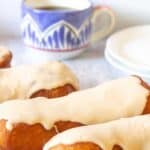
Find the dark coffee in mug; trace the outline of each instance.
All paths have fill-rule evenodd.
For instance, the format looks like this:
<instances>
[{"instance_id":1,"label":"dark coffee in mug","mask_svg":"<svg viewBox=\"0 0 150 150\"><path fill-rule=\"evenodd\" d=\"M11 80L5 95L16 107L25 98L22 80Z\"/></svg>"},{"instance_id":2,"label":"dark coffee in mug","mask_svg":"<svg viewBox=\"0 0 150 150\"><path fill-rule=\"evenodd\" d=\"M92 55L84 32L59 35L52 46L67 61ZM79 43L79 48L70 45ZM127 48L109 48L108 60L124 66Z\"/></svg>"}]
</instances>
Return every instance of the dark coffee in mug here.
<instances>
[{"instance_id":1,"label":"dark coffee in mug","mask_svg":"<svg viewBox=\"0 0 150 150\"><path fill-rule=\"evenodd\" d=\"M48 11L49 10L74 10L74 8L65 7L53 6L41 6L43 7L39 7L35 9L46 10Z\"/></svg>"}]
</instances>

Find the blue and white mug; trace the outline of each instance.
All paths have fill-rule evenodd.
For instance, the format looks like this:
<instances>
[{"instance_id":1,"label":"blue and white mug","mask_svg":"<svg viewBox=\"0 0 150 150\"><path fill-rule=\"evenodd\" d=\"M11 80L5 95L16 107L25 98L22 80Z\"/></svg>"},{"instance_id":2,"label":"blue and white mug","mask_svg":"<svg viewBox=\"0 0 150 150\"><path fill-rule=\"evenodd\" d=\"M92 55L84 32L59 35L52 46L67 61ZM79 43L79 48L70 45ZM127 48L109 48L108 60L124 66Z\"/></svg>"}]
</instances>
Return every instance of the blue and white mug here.
<instances>
[{"instance_id":1,"label":"blue and white mug","mask_svg":"<svg viewBox=\"0 0 150 150\"><path fill-rule=\"evenodd\" d=\"M94 8L91 3L87 0L29 0L24 0L22 4L22 22L21 29L23 38L25 45L29 47L32 54L38 56L42 57L44 56L47 60L52 58L57 59L64 59L76 56L80 54L83 51L90 45L92 41L97 41L109 34L113 29L115 25L115 16L111 9L106 7L101 6ZM104 23L104 19L102 19L106 14L109 21ZM57 9L51 9L47 10L41 9L46 7L55 8Z\"/></svg>"}]
</instances>

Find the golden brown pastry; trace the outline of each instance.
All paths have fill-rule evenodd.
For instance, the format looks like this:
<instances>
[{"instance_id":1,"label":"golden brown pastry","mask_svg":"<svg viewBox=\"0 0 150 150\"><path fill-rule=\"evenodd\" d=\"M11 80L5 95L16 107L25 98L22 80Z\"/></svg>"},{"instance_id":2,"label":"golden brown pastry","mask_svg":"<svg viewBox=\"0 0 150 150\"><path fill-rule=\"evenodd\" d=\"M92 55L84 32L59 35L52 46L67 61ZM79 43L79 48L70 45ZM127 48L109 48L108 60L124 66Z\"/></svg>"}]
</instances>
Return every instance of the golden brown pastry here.
<instances>
[{"instance_id":1,"label":"golden brown pastry","mask_svg":"<svg viewBox=\"0 0 150 150\"><path fill-rule=\"evenodd\" d=\"M48 63L37 65L28 65L16 67L14 67L7 69L1 69L0 72L0 102L1 102L12 99L23 99L39 97L43 97L52 98L57 97L64 96L70 93L79 89L79 85L78 81L76 77L68 67L62 63L58 62L48 62Z\"/></svg>"},{"instance_id":2,"label":"golden brown pastry","mask_svg":"<svg viewBox=\"0 0 150 150\"><path fill-rule=\"evenodd\" d=\"M61 129L62 130L66 130L74 127L81 126L81 124L80 123L70 122L69 121L63 122L60 121L60 122L55 123L53 127L49 130L46 129L39 123L32 125L21 123L13 124L12 129L9 129L9 123L5 120L1 120L0 123L0 150L42 150L42 148L47 141L55 135L57 134L57 132L56 128L60 128L59 133Z\"/></svg>"},{"instance_id":3,"label":"golden brown pastry","mask_svg":"<svg viewBox=\"0 0 150 150\"><path fill-rule=\"evenodd\" d=\"M144 86L143 81L136 77L129 77L107 82L97 87L90 89L82 91L75 92L67 96L59 98L53 99L50 101L45 98L37 98L32 100L28 100L18 101L19 100L10 101L0 104L0 147L4 150L42 150L43 145L56 134L68 129L79 126L84 125L88 125L105 122L117 119L124 117L129 117L143 114L143 112L150 113L148 99L150 92L148 87ZM95 144L91 146L95 148Z\"/></svg>"},{"instance_id":4,"label":"golden brown pastry","mask_svg":"<svg viewBox=\"0 0 150 150\"><path fill-rule=\"evenodd\" d=\"M68 130L62 133L57 135L48 142L45 146L43 150L149 150L150 148L150 115L144 115L146 116L141 116L123 119L118 120L102 124L80 127L73 129Z\"/></svg>"},{"instance_id":5,"label":"golden brown pastry","mask_svg":"<svg viewBox=\"0 0 150 150\"><path fill-rule=\"evenodd\" d=\"M5 68L10 67L11 60L12 58L12 53L10 51L3 47L0 47L0 68Z\"/></svg>"}]
</instances>

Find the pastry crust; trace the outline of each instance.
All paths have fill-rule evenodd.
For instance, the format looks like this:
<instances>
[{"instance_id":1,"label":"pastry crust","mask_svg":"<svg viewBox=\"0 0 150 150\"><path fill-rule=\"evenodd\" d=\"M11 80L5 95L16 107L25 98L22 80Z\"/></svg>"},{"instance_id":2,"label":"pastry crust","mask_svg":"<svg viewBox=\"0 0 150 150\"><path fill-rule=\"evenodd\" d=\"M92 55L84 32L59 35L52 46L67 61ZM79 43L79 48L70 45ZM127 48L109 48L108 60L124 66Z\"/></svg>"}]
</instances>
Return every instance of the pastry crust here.
<instances>
[{"instance_id":1,"label":"pastry crust","mask_svg":"<svg viewBox=\"0 0 150 150\"><path fill-rule=\"evenodd\" d=\"M0 68L6 68L10 67L12 58L12 54L11 51L10 51L3 47L0 47Z\"/></svg>"},{"instance_id":2,"label":"pastry crust","mask_svg":"<svg viewBox=\"0 0 150 150\"><path fill-rule=\"evenodd\" d=\"M91 142L81 142L83 143L78 143L70 145L67 145L61 144L50 149L51 150L102 150L99 146ZM118 150L116 149L115 149L113 150Z\"/></svg>"},{"instance_id":3,"label":"pastry crust","mask_svg":"<svg viewBox=\"0 0 150 150\"><path fill-rule=\"evenodd\" d=\"M111 104L113 108L112 111L117 110L115 116L112 115L112 113L108 113L107 105L100 99L104 97L99 96L101 87L100 89L98 86L98 90L93 89L82 91L75 92L67 96L55 99L53 99L50 101L45 98L38 98L31 100L17 101L19 100L10 101L0 104L0 146L4 150L42 150L43 145L50 139L57 134L68 129L81 126L105 122L120 118L138 115L142 115L143 109L148 108L146 104L148 100L147 97L149 93L149 89L141 83L141 80L135 77L130 77L125 79L117 80L113 83L114 87L121 84L122 88L125 86L126 92L130 95L126 95L126 97L131 97L127 106L124 100L124 96L125 95L121 96L122 92L117 89L114 91L118 91L117 95L120 95L118 102L114 101L114 97L112 97L111 101L108 99ZM127 88L125 83L133 80L138 82L129 83L131 87ZM138 87L139 91L134 95L131 94L133 87L135 91ZM68 150L68 146L66 147L62 145L57 148L64 150L64 147ZM142 101L142 107L135 107L140 104L139 101ZM112 92L111 84L107 84L107 88L109 87ZM118 146L116 145L114 150L120 150ZM132 106L135 106L132 110L131 113L129 108ZM98 143L92 143L93 148ZM82 149L84 145L83 146L79 145L77 147ZM108 95L109 90L106 90ZM100 112L103 108L103 113ZM115 104L113 106L112 100ZM149 113L150 109L146 111ZM72 149L72 145L69 150ZM104 100L107 101L107 99ZM115 105L116 103L117 107ZM121 106L124 105L124 107ZM87 147L87 145L84 146Z\"/></svg>"},{"instance_id":4,"label":"pastry crust","mask_svg":"<svg viewBox=\"0 0 150 150\"><path fill-rule=\"evenodd\" d=\"M64 86L49 90L46 90L46 89L38 91L31 96L30 98L42 97L51 98L55 98L65 96L77 90L78 89L76 89L72 86L73 85L68 84L64 85Z\"/></svg>"},{"instance_id":5,"label":"pastry crust","mask_svg":"<svg viewBox=\"0 0 150 150\"><path fill-rule=\"evenodd\" d=\"M79 89L79 84L78 80L73 72L64 64L60 62L55 62L51 61L53 62L48 62L43 64L35 65L26 65L15 67L14 67L7 69L1 69L0 72L1 81L0 84L0 102L2 102L13 99L27 99L31 98L40 97L54 98L64 96L70 93Z\"/></svg>"},{"instance_id":6,"label":"pastry crust","mask_svg":"<svg viewBox=\"0 0 150 150\"><path fill-rule=\"evenodd\" d=\"M65 145L61 144L57 146L54 146L56 147L49 149L52 150L104 150L102 149L98 146L98 145L91 142L80 142L82 143L78 143L70 145ZM124 150L120 147L122 146L117 145L113 145L115 146L111 149L114 150Z\"/></svg>"},{"instance_id":7,"label":"pastry crust","mask_svg":"<svg viewBox=\"0 0 150 150\"><path fill-rule=\"evenodd\" d=\"M146 116L141 116L123 119L118 120L102 124L80 127L66 131L57 135L48 142L45 146L43 150L149 150L150 148L150 115L144 115Z\"/></svg>"},{"instance_id":8,"label":"pastry crust","mask_svg":"<svg viewBox=\"0 0 150 150\"><path fill-rule=\"evenodd\" d=\"M102 149L98 146L98 145L91 142L80 142L82 143L78 143L70 145L65 145L61 144L52 148L49 149L51 150L104 150ZM115 146L111 149L114 150L124 150L120 147L122 146L117 145L113 145Z\"/></svg>"},{"instance_id":9,"label":"pastry crust","mask_svg":"<svg viewBox=\"0 0 150 150\"><path fill-rule=\"evenodd\" d=\"M66 121L62 122L60 121L55 123L51 129L50 130L46 130L41 124L28 125L23 123L14 124L11 131L9 131L6 127L7 121L5 120L0 120L0 146L2 149L3 150L42 150L43 145L52 137L58 133L62 132L64 130L69 129L75 127L81 126L81 124L79 123Z\"/></svg>"},{"instance_id":10,"label":"pastry crust","mask_svg":"<svg viewBox=\"0 0 150 150\"><path fill-rule=\"evenodd\" d=\"M150 114L150 94L147 98L147 101L142 114ZM142 80L143 79L137 76L135 77L138 77L141 81L141 85L150 91L150 87L147 83Z\"/></svg>"}]
</instances>

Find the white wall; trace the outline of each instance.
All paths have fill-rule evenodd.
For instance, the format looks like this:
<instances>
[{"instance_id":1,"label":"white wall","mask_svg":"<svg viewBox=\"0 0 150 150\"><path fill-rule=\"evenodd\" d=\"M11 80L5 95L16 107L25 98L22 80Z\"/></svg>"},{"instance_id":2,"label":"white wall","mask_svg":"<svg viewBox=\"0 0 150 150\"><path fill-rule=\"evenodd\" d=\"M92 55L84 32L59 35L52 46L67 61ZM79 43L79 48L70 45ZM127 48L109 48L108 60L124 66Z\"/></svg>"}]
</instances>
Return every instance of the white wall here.
<instances>
[{"instance_id":1,"label":"white wall","mask_svg":"<svg viewBox=\"0 0 150 150\"><path fill-rule=\"evenodd\" d=\"M0 12L0 36L9 35L18 35L19 33L20 25L19 27L20 23L20 6L21 0L0 0L1 5Z\"/></svg>"},{"instance_id":2,"label":"white wall","mask_svg":"<svg viewBox=\"0 0 150 150\"><path fill-rule=\"evenodd\" d=\"M133 25L142 24L150 24L150 0L92 0L93 2L97 4L101 4L105 5L110 6L113 8L116 13L118 22L117 23L117 29Z\"/></svg>"},{"instance_id":3,"label":"white wall","mask_svg":"<svg viewBox=\"0 0 150 150\"><path fill-rule=\"evenodd\" d=\"M111 6L115 11L117 15L118 21L117 28L120 28L132 25L139 24L150 23L150 0L91 0L95 2L94 3L106 5ZM9 35L18 35L20 31L20 6L21 0L0 0L1 5L0 14L0 36Z\"/></svg>"}]
</instances>

